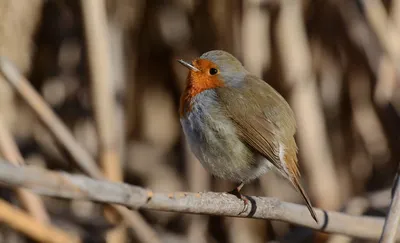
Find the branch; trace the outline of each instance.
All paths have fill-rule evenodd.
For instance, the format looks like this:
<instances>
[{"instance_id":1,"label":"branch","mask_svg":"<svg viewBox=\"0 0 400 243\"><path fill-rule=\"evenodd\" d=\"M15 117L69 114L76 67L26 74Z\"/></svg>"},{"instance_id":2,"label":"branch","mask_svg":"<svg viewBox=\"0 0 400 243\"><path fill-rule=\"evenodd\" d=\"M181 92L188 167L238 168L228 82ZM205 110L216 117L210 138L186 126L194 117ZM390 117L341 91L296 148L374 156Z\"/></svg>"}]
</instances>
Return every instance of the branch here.
<instances>
[{"instance_id":1,"label":"branch","mask_svg":"<svg viewBox=\"0 0 400 243\"><path fill-rule=\"evenodd\" d=\"M395 242L396 236L396 232L398 231L398 227L400 219L400 178L399 174L397 174L395 184L394 183L395 190L392 201L390 209L384 225L382 236L381 235L380 242L383 243L388 243Z\"/></svg>"},{"instance_id":2,"label":"branch","mask_svg":"<svg viewBox=\"0 0 400 243\"><path fill-rule=\"evenodd\" d=\"M68 199L90 200L98 202L121 204L132 208L196 214L201 214L236 217L246 217L258 219L269 219L283 221L330 233L339 233L354 237L370 239L378 239L381 233L384 222L384 218L365 216L361 217L347 215L342 213L325 211L318 209L316 211L318 218L322 219L318 225L314 222L305 206L280 201L274 198L264 197L248 197L252 205L242 214L243 202L234 196L226 193L216 193L212 192L198 193L177 192L173 193L154 193L143 188L122 183L104 181L92 179L88 177L57 172L52 172L41 169L18 167L4 163L0 159L0 182L12 187L23 187L28 188L39 194Z\"/></svg>"}]
</instances>

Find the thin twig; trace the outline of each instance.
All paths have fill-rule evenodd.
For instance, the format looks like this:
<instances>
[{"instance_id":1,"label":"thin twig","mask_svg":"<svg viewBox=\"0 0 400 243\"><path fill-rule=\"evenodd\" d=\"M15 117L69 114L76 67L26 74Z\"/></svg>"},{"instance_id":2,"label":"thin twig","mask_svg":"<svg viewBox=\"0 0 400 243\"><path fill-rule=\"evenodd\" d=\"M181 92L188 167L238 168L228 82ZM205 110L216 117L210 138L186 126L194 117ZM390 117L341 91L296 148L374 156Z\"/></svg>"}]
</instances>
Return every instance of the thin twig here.
<instances>
[{"instance_id":1,"label":"thin twig","mask_svg":"<svg viewBox=\"0 0 400 243\"><path fill-rule=\"evenodd\" d=\"M12 136L4 124L0 113L0 151L3 155L5 159L6 159L15 165L24 165L25 163L23 158ZM39 221L43 223L49 223L50 219L48 215L42 200L41 201L40 197L26 190L22 189L15 190L19 198L22 203L29 213Z\"/></svg>"},{"instance_id":2,"label":"thin twig","mask_svg":"<svg viewBox=\"0 0 400 243\"><path fill-rule=\"evenodd\" d=\"M217 193L213 192L199 193L180 192L170 193L154 193L143 188L122 183L96 180L84 176L65 173L51 172L47 170L9 165L0 160L0 183L13 187L23 187L28 188L39 194L68 199L90 200L98 202L120 204L133 208L174 212L250 218L278 220L304 226L325 232L336 233L367 239L378 239L382 230L384 219L379 217L363 216L352 216L337 212L316 210L318 218L323 219L317 224L310 216L306 206L279 201L275 198L261 197L248 197L251 203L245 212L241 213L243 209L243 202L233 195L226 193Z\"/></svg>"},{"instance_id":3,"label":"thin twig","mask_svg":"<svg viewBox=\"0 0 400 243\"><path fill-rule=\"evenodd\" d=\"M388 143L387 138L385 135L383 126L381 122L370 98L370 82L368 79L368 73L363 69L353 68L349 76L349 90L352 109L354 123L356 130L360 135L364 143L364 145L369 154L375 158L379 158L379 161L385 162L385 160L388 156Z\"/></svg>"},{"instance_id":4,"label":"thin twig","mask_svg":"<svg viewBox=\"0 0 400 243\"><path fill-rule=\"evenodd\" d=\"M69 130L55 114L40 95L33 88L28 80L26 80L6 57L2 56L0 58L0 70L3 74L8 82L13 86L38 115L40 119L44 122L57 139L63 144L82 170L87 174L94 178L102 178L102 174L94 160L75 140L72 134Z\"/></svg>"},{"instance_id":5,"label":"thin twig","mask_svg":"<svg viewBox=\"0 0 400 243\"><path fill-rule=\"evenodd\" d=\"M34 239L39 242L54 243L78 243L82 241L76 236L69 234L67 234L57 228L50 225L41 223L34 218L20 210L12 206L5 201L0 198L0 222L2 222Z\"/></svg>"},{"instance_id":6,"label":"thin twig","mask_svg":"<svg viewBox=\"0 0 400 243\"><path fill-rule=\"evenodd\" d=\"M25 165L24 160L21 154L20 153L18 148L15 142L3 121L2 114L0 114L0 152L4 157L6 159L15 165Z\"/></svg>"},{"instance_id":7,"label":"thin twig","mask_svg":"<svg viewBox=\"0 0 400 243\"><path fill-rule=\"evenodd\" d=\"M385 222L383 230L382 235L379 242L384 243L390 243L395 242L396 236L397 230L398 232L398 227L400 220L400 179L397 175L395 185L394 185L396 189L394 194L389 212Z\"/></svg>"},{"instance_id":8,"label":"thin twig","mask_svg":"<svg viewBox=\"0 0 400 243\"><path fill-rule=\"evenodd\" d=\"M243 2L243 13L242 28L241 32L242 34L243 60L246 67L251 73L261 77L265 69L269 67L271 61L270 38L270 17L268 11L261 7L261 0L247 0Z\"/></svg>"},{"instance_id":9,"label":"thin twig","mask_svg":"<svg viewBox=\"0 0 400 243\"><path fill-rule=\"evenodd\" d=\"M43 99L34 89L26 78L21 75L18 71L6 57L0 55L0 70L7 80L19 93L37 114L44 123L58 140L62 144L75 160L82 171L94 178L99 179L103 179L104 177L93 159L88 152L83 149L75 139L72 134L66 126L56 115L46 103ZM116 210L121 213L125 220L135 232L142 242L160 242L155 231L148 225L138 212L124 210L117 206L113 205Z\"/></svg>"}]
</instances>

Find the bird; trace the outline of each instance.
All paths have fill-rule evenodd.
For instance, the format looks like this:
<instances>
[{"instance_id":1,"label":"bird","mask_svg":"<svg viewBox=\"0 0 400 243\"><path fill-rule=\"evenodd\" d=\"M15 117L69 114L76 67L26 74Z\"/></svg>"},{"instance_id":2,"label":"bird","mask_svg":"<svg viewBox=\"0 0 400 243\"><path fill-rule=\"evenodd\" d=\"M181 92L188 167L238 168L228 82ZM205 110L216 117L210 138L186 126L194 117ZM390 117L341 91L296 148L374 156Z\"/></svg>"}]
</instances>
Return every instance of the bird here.
<instances>
[{"instance_id":1,"label":"bird","mask_svg":"<svg viewBox=\"0 0 400 243\"><path fill-rule=\"evenodd\" d=\"M296 125L294 113L284 98L271 86L263 80L247 71L240 61L228 52L221 50L213 50L204 53L190 63L181 59L177 61L189 70L186 81L185 88L180 97L179 113L182 130L192 152L206 170L213 175L222 179L237 183L237 187L230 192L241 198L247 207L248 199L239 192L244 185L249 183L269 171L274 170L287 179L302 196L313 219L318 223L316 214L308 197L300 182L300 174L297 155L298 149L295 139Z\"/></svg>"}]
</instances>

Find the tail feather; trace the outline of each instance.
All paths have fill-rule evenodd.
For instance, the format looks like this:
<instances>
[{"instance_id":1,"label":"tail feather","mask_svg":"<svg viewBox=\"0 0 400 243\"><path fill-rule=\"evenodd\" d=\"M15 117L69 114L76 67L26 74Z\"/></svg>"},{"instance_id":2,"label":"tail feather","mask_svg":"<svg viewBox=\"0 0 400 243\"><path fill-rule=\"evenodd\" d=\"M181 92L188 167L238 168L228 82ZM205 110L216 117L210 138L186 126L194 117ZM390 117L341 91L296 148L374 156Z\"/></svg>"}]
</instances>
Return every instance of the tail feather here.
<instances>
[{"instance_id":1,"label":"tail feather","mask_svg":"<svg viewBox=\"0 0 400 243\"><path fill-rule=\"evenodd\" d=\"M310 213L314 220L318 223L318 218L317 220L316 214L306 193L299 181L300 176L300 172L298 166L298 162L296 154L297 154L297 146L293 137L292 139L288 141L289 146L286 146L286 150L282 159L285 163L286 171L282 171L282 172L285 176L285 177L289 179L298 192L300 192L302 196L306 203L306 205Z\"/></svg>"},{"instance_id":2,"label":"tail feather","mask_svg":"<svg viewBox=\"0 0 400 243\"><path fill-rule=\"evenodd\" d=\"M317 220L316 214L308 197L303 188L298 180L299 179L294 179L293 178L292 183L295 187L301 194L306 203L306 205L310 213L314 220L318 223L318 218Z\"/></svg>"}]
</instances>

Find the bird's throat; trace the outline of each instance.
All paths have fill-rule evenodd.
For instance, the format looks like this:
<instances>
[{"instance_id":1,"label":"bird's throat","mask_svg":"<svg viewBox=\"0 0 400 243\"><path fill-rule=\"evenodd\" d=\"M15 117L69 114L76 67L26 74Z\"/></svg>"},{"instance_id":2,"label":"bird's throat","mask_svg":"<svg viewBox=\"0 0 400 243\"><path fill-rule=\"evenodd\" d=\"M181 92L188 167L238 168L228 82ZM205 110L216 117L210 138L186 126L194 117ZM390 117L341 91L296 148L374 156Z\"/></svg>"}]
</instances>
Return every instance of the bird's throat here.
<instances>
[{"instance_id":1,"label":"bird's throat","mask_svg":"<svg viewBox=\"0 0 400 243\"><path fill-rule=\"evenodd\" d=\"M186 113L191 111L192 107L193 98L197 95L206 90L225 86L222 80L220 80L218 76L211 76L202 72L189 71L190 72L187 78L186 87L181 97L180 102L180 116L183 117L187 114Z\"/></svg>"}]
</instances>

